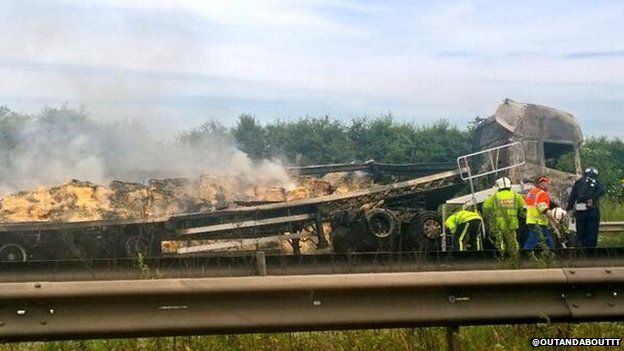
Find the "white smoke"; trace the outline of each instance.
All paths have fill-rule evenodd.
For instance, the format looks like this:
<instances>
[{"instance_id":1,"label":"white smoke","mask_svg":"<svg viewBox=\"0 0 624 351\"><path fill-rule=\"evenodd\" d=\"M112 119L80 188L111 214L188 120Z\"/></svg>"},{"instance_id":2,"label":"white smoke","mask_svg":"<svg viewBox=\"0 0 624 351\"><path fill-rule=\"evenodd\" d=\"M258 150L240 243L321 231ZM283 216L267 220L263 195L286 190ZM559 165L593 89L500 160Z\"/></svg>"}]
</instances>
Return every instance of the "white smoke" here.
<instances>
[{"instance_id":1,"label":"white smoke","mask_svg":"<svg viewBox=\"0 0 624 351\"><path fill-rule=\"evenodd\" d=\"M268 160L264 160L255 163L243 152L239 150L236 150L230 159L229 166L226 173L231 174L242 175L248 178L248 181L253 182L257 182L262 184L275 183L277 182L288 190L290 190L296 186L290 179L284 167L279 162Z\"/></svg>"},{"instance_id":2,"label":"white smoke","mask_svg":"<svg viewBox=\"0 0 624 351\"><path fill-rule=\"evenodd\" d=\"M173 177L196 177L202 174L243 176L252 182L272 183L287 187L292 186L289 176L279 162L270 160L252 161L247 155L236 148L234 141L219 131L199 129L203 133L197 133L185 142L172 138L164 141L156 139L149 134L145 125L137 121L107 122L97 122L88 118L85 112L65 108L47 109L37 116L0 116L0 122L14 117L12 130L0 131L7 136L2 141L3 157L0 161L0 195L20 190L27 190L42 185L60 184L72 178L100 183L106 183L113 180L144 182L150 179ZM1 123L1 129L8 123Z\"/></svg>"}]
</instances>

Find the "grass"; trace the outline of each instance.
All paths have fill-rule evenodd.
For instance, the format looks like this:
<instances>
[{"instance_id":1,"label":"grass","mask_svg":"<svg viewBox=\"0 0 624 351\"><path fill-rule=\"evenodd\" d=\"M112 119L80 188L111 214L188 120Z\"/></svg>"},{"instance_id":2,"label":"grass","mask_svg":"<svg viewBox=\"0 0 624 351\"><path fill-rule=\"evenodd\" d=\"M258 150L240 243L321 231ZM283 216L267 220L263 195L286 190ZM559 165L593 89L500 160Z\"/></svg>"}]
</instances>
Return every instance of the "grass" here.
<instances>
[{"instance_id":1,"label":"grass","mask_svg":"<svg viewBox=\"0 0 624 351\"><path fill-rule=\"evenodd\" d=\"M624 221L624 203L614 201L609 199L601 200L600 207L601 217L601 221Z\"/></svg>"},{"instance_id":2,"label":"grass","mask_svg":"<svg viewBox=\"0 0 624 351\"><path fill-rule=\"evenodd\" d=\"M619 221L624 221L624 203L611 200L608 198L601 201L600 206L601 222ZM598 247L624 247L624 233L610 233L608 234L601 234L598 238Z\"/></svg>"},{"instance_id":3,"label":"grass","mask_svg":"<svg viewBox=\"0 0 624 351\"><path fill-rule=\"evenodd\" d=\"M608 234L600 234L598 238L598 247L610 247L615 248L624 247L624 234L618 233L610 233Z\"/></svg>"},{"instance_id":4,"label":"grass","mask_svg":"<svg viewBox=\"0 0 624 351\"><path fill-rule=\"evenodd\" d=\"M234 335L123 339L28 343L17 343L0 345L0 351L71 351L75 350L94 351L114 350L119 351L133 350L142 351L165 350L181 351L210 350L218 351L233 350L269 350L274 351L317 350L329 351L348 350L372 351L383 350L395 351L445 350L445 328L419 328L417 329L397 329L346 331L308 332L272 334L252 334ZM497 350L501 351L514 350L530 350L530 339L534 337L597 337L617 338L624 335L624 323L584 323L582 324L542 324L463 327L459 333L463 351ZM587 350L604 350L595 347Z\"/></svg>"}]
</instances>

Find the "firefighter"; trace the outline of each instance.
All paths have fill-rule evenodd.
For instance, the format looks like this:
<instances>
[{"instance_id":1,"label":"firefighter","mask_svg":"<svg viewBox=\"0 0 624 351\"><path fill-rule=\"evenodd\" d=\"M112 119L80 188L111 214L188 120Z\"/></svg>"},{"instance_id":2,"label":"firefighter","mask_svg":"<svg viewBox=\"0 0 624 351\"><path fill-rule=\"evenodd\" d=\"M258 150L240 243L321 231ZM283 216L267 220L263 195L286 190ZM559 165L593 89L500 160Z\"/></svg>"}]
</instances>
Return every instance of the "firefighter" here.
<instances>
[{"instance_id":1,"label":"firefighter","mask_svg":"<svg viewBox=\"0 0 624 351\"><path fill-rule=\"evenodd\" d=\"M605 192L604 188L598 180L598 170L594 167L589 167L584 171L584 175L576 181L571 191L566 208L568 211L573 210L576 221L577 243L578 247L593 248L597 246L600 218L599 199Z\"/></svg>"},{"instance_id":2,"label":"firefighter","mask_svg":"<svg viewBox=\"0 0 624 351\"><path fill-rule=\"evenodd\" d=\"M526 222L528 229L528 234L522 250L533 250L538 246L545 248L544 243L549 248L554 249L555 245L549 225L553 222L549 216L548 210L551 204L551 198L548 190L551 182L550 178L546 176L541 176L537 178L535 185L526 195L525 201L526 211Z\"/></svg>"},{"instance_id":3,"label":"firefighter","mask_svg":"<svg viewBox=\"0 0 624 351\"><path fill-rule=\"evenodd\" d=\"M460 251L473 250L482 250L482 244L481 232L482 224L482 217L475 211L468 210L464 208L456 212L447 218L445 222L445 225L453 236L454 249Z\"/></svg>"},{"instance_id":4,"label":"firefighter","mask_svg":"<svg viewBox=\"0 0 624 351\"><path fill-rule=\"evenodd\" d=\"M483 204L483 212L490 231L494 235L497 248L502 255L506 255L510 257L516 257L519 252L519 245L517 239L517 231L519 228L518 214L524 208L524 200L522 195L515 193L511 188L511 180L507 177L503 177L496 180L496 185L497 191L488 198Z\"/></svg>"}]
</instances>

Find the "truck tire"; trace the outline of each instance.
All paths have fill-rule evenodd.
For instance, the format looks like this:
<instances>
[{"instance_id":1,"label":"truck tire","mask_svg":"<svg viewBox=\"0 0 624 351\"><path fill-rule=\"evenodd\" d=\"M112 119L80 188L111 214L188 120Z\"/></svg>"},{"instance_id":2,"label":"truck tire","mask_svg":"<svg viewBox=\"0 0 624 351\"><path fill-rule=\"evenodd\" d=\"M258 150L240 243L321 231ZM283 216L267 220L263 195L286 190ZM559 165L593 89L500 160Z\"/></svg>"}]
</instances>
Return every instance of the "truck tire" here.
<instances>
[{"instance_id":1,"label":"truck tire","mask_svg":"<svg viewBox=\"0 0 624 351\"><path fill-rule=\"evenodd\" d=\"M123 242L122 253L122 257L132 258L136 258L140 255L144 257L158 257L161 255L160 244L153 235L139 234L135 234L133 235L127 236Z\"/></svg>"},{"instance_id":2,"label":"truck tire","mask_svg":"<svg viewBox=\"0 0 624 351\"><path fill-rule=\"evenodd\" d=\"M378 239L385 240L387 239L390 240L394 233L398 225L396 218L390 211L383 209L374 209L367 212L365 216L366 220L366 225L368 230L372 235Z\"/></svg>"},{"instance_id":3,"label":"truck tire","mask_svg":"<svg viewBox=\"0 0 624 351\"><path fill-rule=\"evenodd\" d=\"M13 243L5 243L0 248L0 261L5 262L25 262L29 259L25 248L19 244Z\"/></svg>"},{"instance_id":4,"label":"truck tire","mask_svg":"<svg viewBox=\"0 0 624 351\"><path fill-rule=\"evenodd\" d=\"M420 251L439 251L441 248L442 231L443 225L441 217L437 212L425 210L421 212L414 217L416 227L415 230L416 231L417 247Z\"/></svg>"}]
</instances>

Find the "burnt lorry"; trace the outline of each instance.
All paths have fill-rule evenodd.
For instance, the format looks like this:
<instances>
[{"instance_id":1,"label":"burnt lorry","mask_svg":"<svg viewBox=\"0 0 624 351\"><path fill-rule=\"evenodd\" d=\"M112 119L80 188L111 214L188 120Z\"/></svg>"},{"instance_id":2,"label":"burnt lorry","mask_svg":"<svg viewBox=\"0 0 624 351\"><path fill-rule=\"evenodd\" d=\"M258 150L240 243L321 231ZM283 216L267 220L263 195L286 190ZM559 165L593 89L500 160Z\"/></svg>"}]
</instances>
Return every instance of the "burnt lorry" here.
<instances>
[{"instance_id":1,"label":"burnt lorry","mask_svg":"<svg viewBox=\"0 0 624 351\"><path fill-rule=\"evenodd\" d=\"M444 246L442 216L439 210L446 203L461 204L478 196L456 196L468 192L464 173L486 174L470 192L479 192L478 198L483 199L491 192L494 179L503 175L510 176L514 182L523 186L538 175L546 174L554 179L556 198L564 199L577 173L581 170L579 152L582 136L579 126L571 114L548 107L521 103L506 99L498 108L495 114L481 122L475 130L475 150L488 150L486 159L461 163L468 158L461 156L457 162L399 165L378 163L373 161L289 168L293 174L317 175L335 172L370 172L375 177L392 176L393 182L352 193L326 196L290 202L246 204L235 208L206 212L177 214L166 218L125 220L108 220L66 223L35 222L27 223L0 223L0 261L13 261L134 257L140 253L149 257L162 256L165 242L193 242L197 244L176 247L169 253L181 255L210 252L241 243L259 244L269 241L289 242L294 253L298 253L300 239L314 237L319 249L330 248L336 252L391 250L438 250ZM572 170L557 169L560 162L567 158L572 164ZM521 146L513 148L503 147L510 144ZM483 167L497 170L482 172Z\"/></svg>"}]
</instances>

